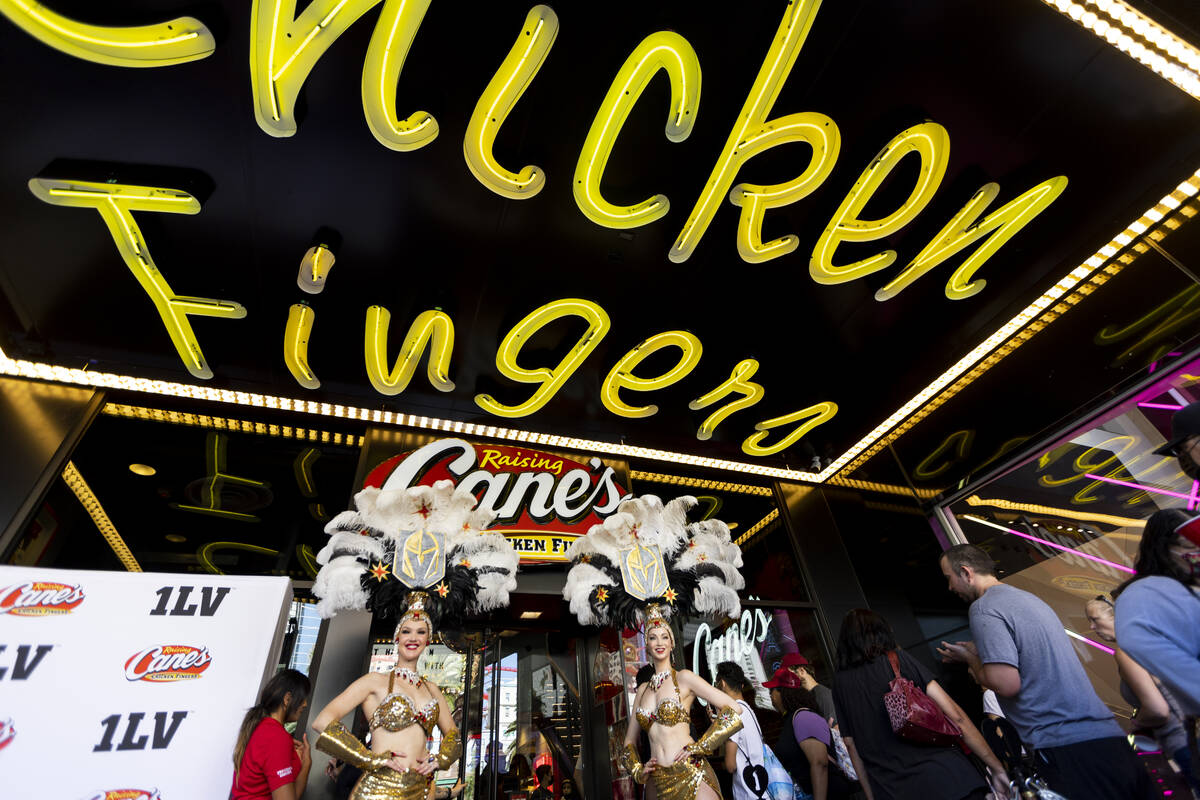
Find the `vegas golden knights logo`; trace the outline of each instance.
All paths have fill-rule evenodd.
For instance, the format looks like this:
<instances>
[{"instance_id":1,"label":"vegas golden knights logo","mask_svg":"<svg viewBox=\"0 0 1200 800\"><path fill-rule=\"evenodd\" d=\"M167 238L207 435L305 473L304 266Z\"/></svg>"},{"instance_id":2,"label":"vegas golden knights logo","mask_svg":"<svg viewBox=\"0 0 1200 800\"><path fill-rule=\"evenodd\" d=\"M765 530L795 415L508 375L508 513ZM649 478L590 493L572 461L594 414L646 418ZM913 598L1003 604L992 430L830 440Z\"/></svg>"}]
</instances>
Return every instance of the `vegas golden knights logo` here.
<instances>
[{"instance_id":1,"label":"vegas golden knights logo","mask_svg":"<svg viewBox=\"0 0 1200 800\"><path fill-rule=\"evenodd\" d=\"M649 546L636 545L631 549L622 551L621 564L622 581L627 592L636 599L645 600L662 596L668 589L665 565L658 546Z\"/></svg>"},{"instance_id":2,"label":"vegas golden knights logo","mask_svg":"<svg viewBox=\"0 0 1200 800\"><path fill-rule=\"evenodd\" d=\"M442 580L445 573L445 535L441 533L422 528L402 535L400 543L396 550L392 568L392 572L399 581L410 588L425 588L433 585Z\"/></svg>"}]
</instances>

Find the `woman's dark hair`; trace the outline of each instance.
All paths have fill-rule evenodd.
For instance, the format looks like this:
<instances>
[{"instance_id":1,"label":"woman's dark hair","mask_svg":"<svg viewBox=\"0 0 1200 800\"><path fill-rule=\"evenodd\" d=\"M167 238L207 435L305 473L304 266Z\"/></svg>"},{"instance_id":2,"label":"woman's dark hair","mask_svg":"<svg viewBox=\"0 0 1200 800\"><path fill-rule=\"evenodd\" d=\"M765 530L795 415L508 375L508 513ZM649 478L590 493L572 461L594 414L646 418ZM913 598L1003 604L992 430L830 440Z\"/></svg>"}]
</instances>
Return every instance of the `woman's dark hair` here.
<instances>
[{"instance_id":1,"label":"woman's dark hair","mask_svg":"<svg viewBox=\"0 0 1200 800\"><path fill-rule=\"evenodd\" d=\"M746 700L754 695L754 688L745 675L741 666L734 662L726 661L718 664L715 677L717 682L722 682L733 689L741 698L735 697L734 700L741 699Z\"/></svg>"},{"instance_id":2,"label":"woman's dark hair","mask_svg":"<svg viewBox=\"0 0 1200 800\"><path fill-rule=\"evenodd\" d=\"M868 663L892 650L898 649L894 634L890 625L883 617L867 609L853 609L845 615L841 626L836 655L838 670L844 670Z\"/></svg>"},{"instance_id":3,"label":"woman's dark hair","mask_svg":"<svg viewBox=\"0 0 1200 800\"><path fill-rule=\"evenodd\" d=\"M791 714L797 710L817 708L815 697L810 690L799 687L789 687L781 686L776 689L780 694L780 700L786 714Z\"/></svg>"},{"instance_id":4,"label":"woman's dark hair","mask_svg":"<svg viewBox=\"0 0 1200 800\"><path fill-rule=\"evenodd\" d=\"M1140 543L1135 565L1135 576L1111 592L1114 598L1135 581L1142 578L1155 575L1169 577L1179 581L1185 585L1189 585L1192 577L1178 562L1169 549L1177 540L1176 529L1193 515L1181 509L1164 509L1156 512L1147 519Z\"/></svg>"},{"instance_id":5,"label":"woman's dark hair","mask_svg":"<svg viewBox=\"0 0 1200 800\"><path fill-rule=\"evenodd\" d=\"M239 770L250 737L260 722L274 712L282 708L284 720L288 720L309 698L311 691L311 681L304 674L292 669L285 669L276 673L267 683L263 689L258 703L247 711L240 728L233 755L235 771Z\"/></svg>"}]
</instances>

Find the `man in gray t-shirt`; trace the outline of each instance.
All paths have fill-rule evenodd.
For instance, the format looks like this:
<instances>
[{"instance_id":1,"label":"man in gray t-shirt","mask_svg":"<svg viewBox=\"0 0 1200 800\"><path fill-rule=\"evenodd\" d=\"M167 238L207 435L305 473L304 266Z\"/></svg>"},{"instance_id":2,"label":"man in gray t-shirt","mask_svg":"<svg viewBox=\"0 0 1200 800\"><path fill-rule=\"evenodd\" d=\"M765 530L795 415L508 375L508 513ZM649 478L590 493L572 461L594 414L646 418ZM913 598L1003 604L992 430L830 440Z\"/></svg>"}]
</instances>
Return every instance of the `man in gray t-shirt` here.
<instances>
[{"instance_id":1,"label":"man in gray t-shirt","mask_svg":"<svg viewBox=\"0 0 1200 800\"><path fill-rule=\"evenodd\" d=\"M1111 712L1097 696L1056 613L1036 595L999 582L992 557L974 545L956 545L943 553L939 563L951 590L970 603L969 616L973 642L943 643L939 651L945 661L965 662L978 682L996 693L1006 717L1013 724L1026 746L1035 749L1039 769L1052 789L1070 798L1111 798L1117 800L1152 797L1149 776L1133 754Z\"/></svg>"}]
</instances>

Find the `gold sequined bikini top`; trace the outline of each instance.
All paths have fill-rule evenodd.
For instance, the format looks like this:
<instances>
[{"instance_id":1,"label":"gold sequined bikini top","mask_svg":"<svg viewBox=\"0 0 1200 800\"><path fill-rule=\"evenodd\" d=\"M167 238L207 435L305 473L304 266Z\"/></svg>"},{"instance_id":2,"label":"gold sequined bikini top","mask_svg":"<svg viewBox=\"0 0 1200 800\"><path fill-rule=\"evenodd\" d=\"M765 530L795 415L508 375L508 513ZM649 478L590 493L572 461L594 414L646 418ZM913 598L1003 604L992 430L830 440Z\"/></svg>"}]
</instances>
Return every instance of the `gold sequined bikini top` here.
<instances>
[{"instance_id":1,"label":"gold sequined bikini top","mask_svg":"<svg viewBox=\"0 0 1200 800\"><path fill-rule=\"evenodd\" d=\"M420 725L428 736L432 733L438 714L438 703L435 698L418 708L410 697L402 693L393 691L394 681L394 672L389 678L388 693L372 713L370 720L371 730L382 728L391 732L397 732L413 725Z\"/></svg>"},{"instance_id":2,"label":"gold sequined bikini top","mask_svg":"<svg viewBox=\"0 0 1200 800\"><path fill-rule=\"evenodd\" d=\"M677 694L677 698L667 698L659 701L656 708L650 709L639 707L635 709L635 715L643 730L649 731L652 725L656 723L667 726L672 726L689 721L690 717L688 713L682 706L682 694L678 686L674 669L671 669L671 678Z\"/></svg>"}]
</instances>

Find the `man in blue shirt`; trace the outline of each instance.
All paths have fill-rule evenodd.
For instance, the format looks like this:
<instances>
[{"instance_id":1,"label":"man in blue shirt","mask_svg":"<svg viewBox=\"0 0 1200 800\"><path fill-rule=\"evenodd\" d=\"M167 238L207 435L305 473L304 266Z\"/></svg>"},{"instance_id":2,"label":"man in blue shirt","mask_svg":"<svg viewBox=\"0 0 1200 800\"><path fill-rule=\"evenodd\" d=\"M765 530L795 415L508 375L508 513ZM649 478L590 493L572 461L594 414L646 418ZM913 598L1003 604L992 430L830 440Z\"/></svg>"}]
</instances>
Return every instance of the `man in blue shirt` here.
<instances>
[{"instance_id":1,"label":"man in blue shirt","mask_svg":"<svg viewBox=\"0 0 1200 800\"><path fill-rule=\"evenodd\" d=\"M951 590L970 604L969 617L974 642L943 643L939 651L945 661L965 662L978 682L996 693L1006 717L1017 730L1026 746L1034 749L1039 770L1052 789L1070 798L1129 800L1154 797L1148 772L1140 765L1108 708L1097 696L1056 613L1036 596L998 581L993 559L980 548L970 544L954 546L941 555L940 566Z\"/></svg>"}]
</instances>

